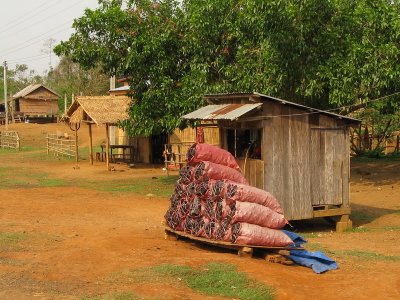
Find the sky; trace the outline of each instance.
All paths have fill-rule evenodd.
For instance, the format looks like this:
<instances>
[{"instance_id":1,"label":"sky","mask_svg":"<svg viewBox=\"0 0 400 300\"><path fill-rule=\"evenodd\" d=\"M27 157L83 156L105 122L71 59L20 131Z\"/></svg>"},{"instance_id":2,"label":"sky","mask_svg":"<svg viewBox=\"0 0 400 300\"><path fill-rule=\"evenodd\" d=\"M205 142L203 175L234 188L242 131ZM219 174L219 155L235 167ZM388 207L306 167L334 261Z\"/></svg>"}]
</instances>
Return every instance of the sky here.
<instances>
[{"instance_id":1,"label":"sky","mask_svg":"<svg viewBox=\"0 0 400 300\"><path fill-rule=\"evenodd\" d=\"M72 26L73 20L83 15L85 8L95 8L99 6L97 0L0 0L0 60L1 64L6 60L9 67L13 69L16 64L27 64L28 68L36 71L39 75L43 75L49 69L50 63L50 54L49 56L50 45L49 40L54 39L52 47L61 41L67 40L73 32ZM52 52L51 59L51 64L53 68L58 64L58 57Z\"/></svg>"}]
</instances>

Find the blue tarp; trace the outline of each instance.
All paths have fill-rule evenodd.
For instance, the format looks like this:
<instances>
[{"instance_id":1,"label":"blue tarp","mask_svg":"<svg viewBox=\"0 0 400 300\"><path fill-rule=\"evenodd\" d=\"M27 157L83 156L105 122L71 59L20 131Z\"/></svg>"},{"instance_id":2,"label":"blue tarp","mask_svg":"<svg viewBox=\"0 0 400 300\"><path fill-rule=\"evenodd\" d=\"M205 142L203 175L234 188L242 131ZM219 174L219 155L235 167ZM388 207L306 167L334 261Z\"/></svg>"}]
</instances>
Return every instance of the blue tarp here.
<instances>
[{"instance_id":1,"label":"blue tarp","mask_svg":"<svg viewBox=\"0 0 400 300\"><path fill-rule=\"evenodd\" d=\"M329 270L337 269L338 267L337 263L326 255L319 251L314 252L310 252L306 250L290 250L290 254L288 257L296 263L300 265L312 268L313 271L318 274L323 273ZM293 232L282 230L285 234L289 236L293 241L293 246L297 248L302 246L303 244L308 242L304 238Z\"/></svg>"}]
</instances>

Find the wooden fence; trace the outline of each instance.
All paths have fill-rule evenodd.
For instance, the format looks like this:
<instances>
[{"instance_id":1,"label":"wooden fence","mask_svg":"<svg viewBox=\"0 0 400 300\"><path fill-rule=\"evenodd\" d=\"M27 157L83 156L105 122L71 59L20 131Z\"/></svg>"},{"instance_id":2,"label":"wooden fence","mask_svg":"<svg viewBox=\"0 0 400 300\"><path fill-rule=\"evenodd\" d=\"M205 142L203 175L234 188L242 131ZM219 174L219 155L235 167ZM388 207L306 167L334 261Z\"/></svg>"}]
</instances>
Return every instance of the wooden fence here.
<instances>
[{"instance_id":1,"label":"wooden fence","mask_svg":"<svg viewBox=\"0 0 400 300\"><path fill-rule=\"evenodd\" d=\"M47 142L46 149L47 147L47 154L51 154L49 153L52 152L56 155L61 155L71 157L77 157L77 148L76 141L73 139L69 139L69 137L62 136L55 134L48 134L46 138Z\"/></svg>"},{"instance_id":2,"label":"wooden fence","mask_svg":"<svg viewBox=\"0 0 400 300\"><path fill-rule=\"evenodd\" d=\"M0 148L11 149L20 150L20 139L18 133L19 132L13 131L2 131L4 132L0 132Z\"/></svg>"}]
</instances>

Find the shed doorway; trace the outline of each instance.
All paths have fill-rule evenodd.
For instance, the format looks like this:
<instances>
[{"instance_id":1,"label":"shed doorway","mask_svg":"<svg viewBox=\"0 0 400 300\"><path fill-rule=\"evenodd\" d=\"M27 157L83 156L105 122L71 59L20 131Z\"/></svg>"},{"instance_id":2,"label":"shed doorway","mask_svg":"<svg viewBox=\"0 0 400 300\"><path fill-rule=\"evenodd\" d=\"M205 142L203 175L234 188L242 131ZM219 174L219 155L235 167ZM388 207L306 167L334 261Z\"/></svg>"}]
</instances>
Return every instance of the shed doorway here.
<instances>
[{"instance_id":1,"label":"shed doorway","mask_svg":"<svg viewBox=\"0 0 400 300\"><path fill-rule=\"evenodd\" d=\"M225 148L233 155L234 155L245 177L251 185L264 190L264 162L262 159L264 149L262 149L262 137L263 129L225 129Z\"/></svg>"}]
</instances>

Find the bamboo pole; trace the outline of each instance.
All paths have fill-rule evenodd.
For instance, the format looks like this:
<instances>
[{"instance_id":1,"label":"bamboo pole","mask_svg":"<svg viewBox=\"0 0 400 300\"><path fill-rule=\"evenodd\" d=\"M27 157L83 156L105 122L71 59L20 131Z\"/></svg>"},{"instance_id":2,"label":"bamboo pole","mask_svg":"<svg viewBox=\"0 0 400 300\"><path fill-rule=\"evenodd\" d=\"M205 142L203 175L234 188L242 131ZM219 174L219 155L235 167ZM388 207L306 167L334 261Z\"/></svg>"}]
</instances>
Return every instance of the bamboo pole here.
<instances>
[{"instance_id":1,"label":"bamboo pole","mask_svg":"<svg viewBox=\"0 0 400 300\"><path fill-rule=\"evenodd\" d=\"M109 130L109 126L110 125L106 124L106 160L107 170L110 171L109 162L109 151L110 143Z\"/></svg>"},{"instance_id":2,"label":"bamboo pole","mask_svg":"<svg viewBox=\"0 0 400 300\"><path fill-rule=\"evenodd\" d=\"M76 161L77 163L79 159L78 146L78 123L75 123L75 149Z\"/></svg>"},{"instance_id":3,"label":"bamboo pole","mask_svg":"<svg viewBox=\"0 0 400 300\"><path fill-rule=\"evenodd\" d=\"M93 164L93 151L92 134L92 126L91 128L92 124L90 123L88 123L89 129L89 140L90 146L89 144L90 158L90 162L92 166Z\"/></svg>"}]
</instances>

